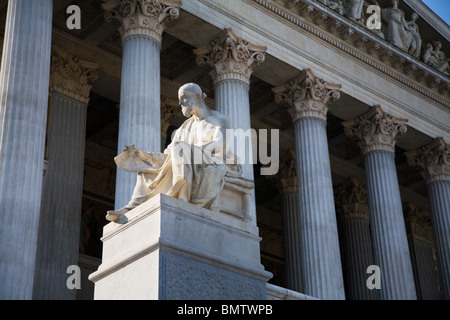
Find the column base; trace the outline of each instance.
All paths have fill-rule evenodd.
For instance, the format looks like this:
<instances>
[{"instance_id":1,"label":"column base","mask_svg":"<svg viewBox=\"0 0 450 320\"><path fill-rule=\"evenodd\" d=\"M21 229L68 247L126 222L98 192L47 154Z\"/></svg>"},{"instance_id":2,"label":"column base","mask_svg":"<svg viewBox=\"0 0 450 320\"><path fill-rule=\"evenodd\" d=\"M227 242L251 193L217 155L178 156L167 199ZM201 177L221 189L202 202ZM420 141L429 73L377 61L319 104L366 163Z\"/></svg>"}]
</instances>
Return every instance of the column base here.
<instances>
[{"instance_id":1,"label":"column base","mask_svg":"<svg viewBox=\"0 0 450 320\"><path fill-rule=\"evenodd\" d=\"M259 243L261 238L253 234L198 214L198 206L160 194L126 214L128 222L124 224L111 223L104 227L102 263L97 271L90 275L89 279L95 283L94 300L116 300L135 299L158 300L220 300L266 299L266 283L273 276L261 266Z\"/></svg>"}]
</instances>

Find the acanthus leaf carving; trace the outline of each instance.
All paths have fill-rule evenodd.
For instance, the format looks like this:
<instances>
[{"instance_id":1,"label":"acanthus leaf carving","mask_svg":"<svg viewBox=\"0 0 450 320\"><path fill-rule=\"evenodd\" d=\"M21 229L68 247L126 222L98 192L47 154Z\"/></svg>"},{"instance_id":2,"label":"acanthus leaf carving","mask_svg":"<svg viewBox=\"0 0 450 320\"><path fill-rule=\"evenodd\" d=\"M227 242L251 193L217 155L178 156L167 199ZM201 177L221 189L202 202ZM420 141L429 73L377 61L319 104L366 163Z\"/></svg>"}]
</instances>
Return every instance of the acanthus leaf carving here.
<instances>
[{"instance_id":1,"label":"acanthus leaf carving","mask_svg":"<svg viewBox=\"0 0 450 320\"><path fill-rule=\"evenodd\" d=\"M69 54L57 46L52 46L50 75L50 90L59 92L80 101L87 103L89 102L89 94L92 87L91 83L98 79L98 71L97 73L98 64L86 61Z\"/></svg>"},{"instance_id":2,"label":"acanthus leaf carving","mask_svg":"<svg viewBox=\"0 0 450 320\"><path fill-rule=\"evenodd\" d=\"M442 137L438 137L431 143L423 147L405 153L409 165L413 167L417 167L422 169L422 175L427 182L429 183L440 180L445 180L450 181L450 146L446 143Z\"/></svg>"},{"instance_id":3,"label":"acanthus leaf carving","mask_svg":"<svg viewBox=\"0 0 450 320\"><path fill-rule=\"evenodd\" d=\"M376 105L366 113L352 120L346 121L342 123L346 135L352 139L357 140L363 154L376 150L383 150L395 152L396 139L407 132L407 128L406 124L409 120L397 118L383 111L379 105Z\"/></svg>"},{"instance_id":4,"label":"acanthus leaf carving","mask_svg":"<svg viewBox=\"0 0 450 320\"><path fill-rule=\"evenodd\" d=\"M206 46L193 51L197 56L196 60L198 65L207 65L213 69L211 75L215 83L225 79L236 79L244 81L248 84L254 68L265 61L265 55L266 47L253 44L240 37L230 28L226 28L219 37Z\"/></svg>"},{"instance_id":5,"label":"acanthus leaf carving","mask_svg":"<svg viewBox=\"0 0 450 320\"><path fill-rule=\"evenodd\" d=\"M318 117L325 119L328 111L327 103L331 101L337 101L340 97L340 91L341 85L330 83L320 78L315 76L313 72L309 69L305 69L300 76L279 87L273 88L273 92L275 93L275 102L287 106L287 110L290 114L294 122L300 118L309 116Z\"/></svg>"},{"instance_id":6,"label":"acanthus leaf carving","mask_svg":"<svg viewBox=\"0 0 450 320\"><path fill-rule=\"evenodd\" d=\"M179 17L179 8L182 4L181 0L109 0L101 5L105 11L105 19L107 22L118 21L120 24L119 31L124 42L130 35L146 35L151 37L161 43L162 34L167 23Z\"/></svg>"}]
</instances>

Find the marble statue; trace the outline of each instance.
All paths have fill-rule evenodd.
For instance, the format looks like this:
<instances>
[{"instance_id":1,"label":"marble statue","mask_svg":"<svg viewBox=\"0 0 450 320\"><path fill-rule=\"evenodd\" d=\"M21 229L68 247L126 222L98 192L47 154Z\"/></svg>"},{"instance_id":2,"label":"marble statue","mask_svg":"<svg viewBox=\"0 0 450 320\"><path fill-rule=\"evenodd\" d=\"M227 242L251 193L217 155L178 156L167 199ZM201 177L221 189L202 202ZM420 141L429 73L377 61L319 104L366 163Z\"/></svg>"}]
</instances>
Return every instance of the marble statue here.
<instances>
[{"instance_id":1,"label":"marble statue","mask_svg":"<svg viewBox=\"0 0 450 320\"><path fill-rule=\"evenodd\" d=\"M420 57L422 41L421 36L419 32L419 28L417 22L416 22L418 18L418 14L414 12L411 16L411 20L406 22L406 23L408 27L408 31L410 34L410 39L411 41L409 47L409 53L417 58L419 58Z\"/></svg>"},{"instance_id":2,"label":"marble statue","mask_svg":"<svg viewBox=\"0 0 450 320\"><path fill-rule=\"evenodd\" d=\"M145 152L132 146L126 147L123 152L115 158L116 165L123 170L137 173L137 182L130 202L124 207L116 211L108 211L106 219L110 221L117 221L120 216L158 194L165 194L208 209L214 210L218 209L218 196L224 185L225 176L230 177L242 177L242 168L238 163L233 152L227 150L226 137L230 124L229 118L220 112L208 108L205 103L206 96L198 85L193 83L189 83L182 86L178 93L183 115L188 118L175 133L171 143L163 153L153 153Z\"/></svg>"},{"instance_id":3,"label":"marble statue","mask_svg":"<svg viewBox=\"0 0 450 320\"><path fill-rule=\"evenodd\" d=\"M362 18L362 14L364 2L364 0L350 0L348 1L347 10L347 17L354 21L360 21Z\"/></svg>"},{"instance_id":4,"label":"marble statue","mask_svg":"<svg viewBox=\"0 0 450 320\"><path fill-rule=\"evenodd\" d=\"M344 7L341 0L336 1L324 0L319 0L319 2L320 2L342 15L344 12Z\"/></svg>"},{"instance_id":5,"label":"marble statue","mask_svg":"<svg viewBox=\"0 0 450 320\"><path fill-rule=\"evenodd\" d=\"M387 40L391 43L407 52L410 48L412 36L417 30L413 28L410 28L405 20L404 16L404 12L400 9L398 7L399 0L392 0L392 8L384 8L381 12L382 20L385 24L386 30L384 33L387 38Z\"/></svg>"},{"instance_id":6,"label":"marble statue","mask_svg":"<svg viewBox=\"0 0 450 320\"><path fill-rule=\"evenodd\" d=\"M450 59L447 58L444 52L440 51L442 44L440 41L434 41L434 49L432 44L428 43L426 47L427 47L423 56L423 61L428 65L447 75L450 75Z\"/></svg>"}]
</instances>

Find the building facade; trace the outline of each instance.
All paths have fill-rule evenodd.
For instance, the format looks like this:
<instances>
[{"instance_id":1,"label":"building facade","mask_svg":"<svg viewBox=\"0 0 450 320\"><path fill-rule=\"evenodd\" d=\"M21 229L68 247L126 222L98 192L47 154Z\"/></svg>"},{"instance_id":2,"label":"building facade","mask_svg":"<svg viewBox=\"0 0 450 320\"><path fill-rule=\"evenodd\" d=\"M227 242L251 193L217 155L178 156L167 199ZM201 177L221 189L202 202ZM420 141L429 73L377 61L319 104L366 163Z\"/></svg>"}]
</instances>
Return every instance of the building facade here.
<instances>
[{"instance_id":1,"label":"building facade","mask_svg":"<svg viewBox=\"0 0 450 320\"><path fill-rule=\"evenodd\" d=\"M91 1L47 0L0 0L1 69L0 74L0 299L93 299L93 284L86 277L99 267L102 257L102 229L106 224L106 211L126 205L136 177L117 169L113 158L131 143L151 152L162 152L169 143L172 133L183 121L176 91L185 83L195 82L206 92L208 106L229 115L234 129L276 130L280 139L259 139L256 144L276 148L280 160L276 174L261 174L271 164L258 157L244 167L244 176L256 183L248 214L256 221L260 238L261 264L274 275L267 284L267 299L296 299L369 300L450 299L450 28L420 1L253 0L95 0ZM81 290L68 289L68 266L81 267Z\"/></svg>"}]
</instances>

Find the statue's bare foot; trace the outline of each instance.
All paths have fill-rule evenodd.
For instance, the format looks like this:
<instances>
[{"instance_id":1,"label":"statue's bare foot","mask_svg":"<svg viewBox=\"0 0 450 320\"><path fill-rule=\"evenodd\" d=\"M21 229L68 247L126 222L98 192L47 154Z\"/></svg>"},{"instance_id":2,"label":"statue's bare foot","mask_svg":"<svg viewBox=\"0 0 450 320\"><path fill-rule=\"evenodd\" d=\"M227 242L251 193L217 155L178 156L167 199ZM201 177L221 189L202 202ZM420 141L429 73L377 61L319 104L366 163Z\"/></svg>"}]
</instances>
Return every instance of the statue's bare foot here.
<instances>
[{"instance_id":1,"label":"statue's bare foot","mask_svg":"<svg viewBox=\"0 0 450 320\"><path fill-rule=\"evenodd\" d=\"M114 211L113 210L107 211L106 219L109 221L116 222L120 217L121 216L125 214L130 210L126 208L124 208Z\"/></svg>"}]
</instances>

